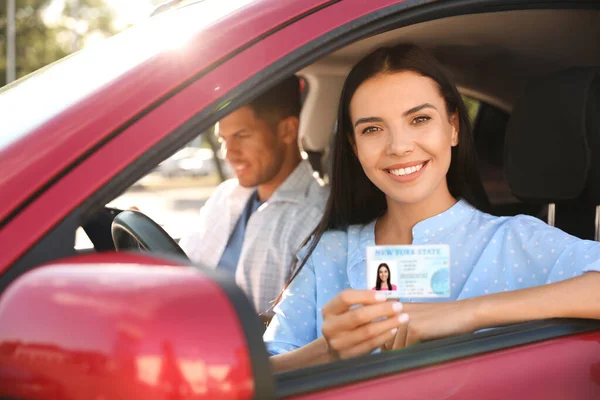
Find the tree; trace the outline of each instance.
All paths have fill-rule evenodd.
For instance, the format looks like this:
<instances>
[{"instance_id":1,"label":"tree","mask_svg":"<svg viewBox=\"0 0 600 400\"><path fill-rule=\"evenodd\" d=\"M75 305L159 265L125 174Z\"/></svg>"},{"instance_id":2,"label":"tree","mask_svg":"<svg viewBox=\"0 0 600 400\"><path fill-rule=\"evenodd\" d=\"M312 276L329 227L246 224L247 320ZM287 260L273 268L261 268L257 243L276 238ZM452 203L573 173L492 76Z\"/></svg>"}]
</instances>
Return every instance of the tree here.
<instances>
[{"instance_id":1,"label":"tree","mask_svg":"<svg viewBox=\"0 0 600 400\"><path fill-rule=\"evenodd\" d=\"M16 70L17 78L24 76L73 52L82 48L86 38L93 36L109 36L117 32L112 23L114 16L113 10L102 0L16 0ZM6 36L7 18L6 2L2 2L0 9L0 86L5 85L7 62L6 58L7 44Z\"/></svg>"}]
</instances>

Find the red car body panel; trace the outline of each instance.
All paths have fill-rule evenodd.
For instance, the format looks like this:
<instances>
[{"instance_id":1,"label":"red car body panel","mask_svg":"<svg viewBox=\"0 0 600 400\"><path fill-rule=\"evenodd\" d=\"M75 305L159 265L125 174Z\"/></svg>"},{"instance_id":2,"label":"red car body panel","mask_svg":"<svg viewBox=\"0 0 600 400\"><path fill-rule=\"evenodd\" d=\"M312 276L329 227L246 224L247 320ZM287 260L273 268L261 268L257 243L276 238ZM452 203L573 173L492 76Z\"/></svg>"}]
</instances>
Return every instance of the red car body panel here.
<instances>
[{"instance_id":1,"label":"red car body panel","mask_svg":"<svg viewBox=\"0 0 600 400\"><path fill-rule=\"evenodd\" d=\"M167 262L146 256L117 253L71 258L26 274L0 296L0 372L10 370L12 380L0 381L0 395L34 399L87 399L91 398L164 399L245 399L254 395L246 338L227 295L210 279L181 267L167 267ZM0 222L10 215L0 230L0 275L65 217L128 166L180 126L250 78L297 49L340 26L398 2L393 0L346 0L335 2L320 0L261 0L247 5L202 28L187 30L187 43L182 48L161 52L139 61L117 76L38 124L0 152ZM550 399L565 398L567 393L582 398L599 397L598 333L562 338L483 355L296 397L315 399L441 399L522 398L540 396ZM148 33L170 18L166 14L149 23ZM110 267L119 264L141 264L136 266ZM187 85L192 77L205 74ZM278 32L261 37L276 28ZM299 20L295 18L315 9Z\"/></svg>"},{"instance_id":2,"label":"red car body panel","mask_svg":"<svg viewBox=\"0 0 600 400\"><path fill-rule=\"evenodd\" d=\"M218 285L190 267L162 266L146 255L108 255L81 257L76 264L67 263L36 269L22 276L17 283L4 293L0 314L0 368L11 371L8 378L0 373L0 396L18 399L69 399L74 400L97 399L250 399L254 393L254 383L245 335L228 296Z\"/></svg>"},{"instance_id":3,"label":"red car body panel","mask_svg":"<svg viewBox=\"0 0 600 400\"><path fill-rule=\"evenodd\" d=\"M375 399L401 399L406 400L445 399L476 400L535 399L554 400L577 399L600 399L600 332L592 333L560 338L538 343L485 354L478 356L361 382L341 387L294 397L289 400L352 400Z\"/></svg>"}]
</instances>

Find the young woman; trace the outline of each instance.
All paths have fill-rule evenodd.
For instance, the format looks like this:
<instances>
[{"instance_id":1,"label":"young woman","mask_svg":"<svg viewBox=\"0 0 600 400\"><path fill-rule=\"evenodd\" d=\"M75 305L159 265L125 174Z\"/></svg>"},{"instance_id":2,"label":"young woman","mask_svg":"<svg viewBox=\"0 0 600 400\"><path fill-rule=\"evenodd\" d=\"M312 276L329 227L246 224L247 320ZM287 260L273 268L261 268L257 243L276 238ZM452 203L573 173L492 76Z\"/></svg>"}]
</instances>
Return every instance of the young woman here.
<instances>
[{"instance_id":1,"label":"young woman","mask_svg":"<svg viewBox=\"0 0 600 400\"><path fill-rule=\"evenodd\" d=\"M383 263L378 266L377 272L376 285L372 290L385 290L383 291L397 290L396 285L391 285L391 273L389 267L386 263Z\"/></svg>"},{"instance_id":2,"label":"young woman","mask_svg":"<svg viewBox=\"0 0 600 400\"><path fill-rule=\"evenodd\" d=\"M600 243L577 239L530 216L495 217L484 212L488 205L476 167L472 136L465 107L456 88L433 58L415 46L401 46L378 49L358 63L349 74L342 92L335 145L330 194L325 213L310 242L299 254L299 268L275 310L275 315L264 337L275 370L281 371L382 350L398 349L415 343L512 323L557 317L600 318L600 274L591 271L600 271ZM415 299L388 302L380 292L368 290L365 259L367 245L412 244L448 244L451 252L451 298L438 301Z\"/></svg>"}]
</instances>

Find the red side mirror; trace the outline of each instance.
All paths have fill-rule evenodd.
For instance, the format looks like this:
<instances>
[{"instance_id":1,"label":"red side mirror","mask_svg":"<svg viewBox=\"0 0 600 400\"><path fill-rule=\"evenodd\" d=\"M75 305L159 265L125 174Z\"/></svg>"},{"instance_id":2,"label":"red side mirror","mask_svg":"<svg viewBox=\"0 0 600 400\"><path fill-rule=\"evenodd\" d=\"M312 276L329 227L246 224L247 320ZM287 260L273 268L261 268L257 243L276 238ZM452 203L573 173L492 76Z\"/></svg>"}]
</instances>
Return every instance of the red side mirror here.
<instances>
[{"instance_id":1,"label":"red side mirror","mask_svg":"<svg viewBox=\"0 0 600 400\"><path fill-rule=\"evenodd\" d=\"M141 255L121 254L80 257L76 263L40 267L23 275L13 282L0 298L0 397L43 400L136 399L242 399L274 397L274 386L267 355L261 337L261 324L247 298L234 284L192 267L156 266L156 259Z\"/></svg>"}]
</instances>

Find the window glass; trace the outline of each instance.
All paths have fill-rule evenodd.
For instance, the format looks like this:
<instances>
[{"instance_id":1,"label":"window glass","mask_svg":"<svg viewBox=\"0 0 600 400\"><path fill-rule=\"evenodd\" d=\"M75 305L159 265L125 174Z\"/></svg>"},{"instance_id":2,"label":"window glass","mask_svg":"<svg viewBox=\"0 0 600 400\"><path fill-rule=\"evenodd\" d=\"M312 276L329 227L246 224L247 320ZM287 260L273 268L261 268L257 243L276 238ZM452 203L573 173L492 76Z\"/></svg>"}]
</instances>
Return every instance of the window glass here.
<instances>
[{"instance_id":1,"label":"window glass","mask_svg":"<svg viewBox=\"0 0 600 400\"><path fill-rule=\"evenodd\" d=\"M177 239L191 232L198 221L200 209L221 182L233 176L232 170L224 160L224 153L221 149L212 130L199 136L168 158L163 161L148 174L139 180L121 195L110 202L106 206L123 210L135 207L147 215L164 228L169 235ZM76 236L75 248L79 250L94 247L84 230L80 227Z\"/></svg>"}]
</instances>

